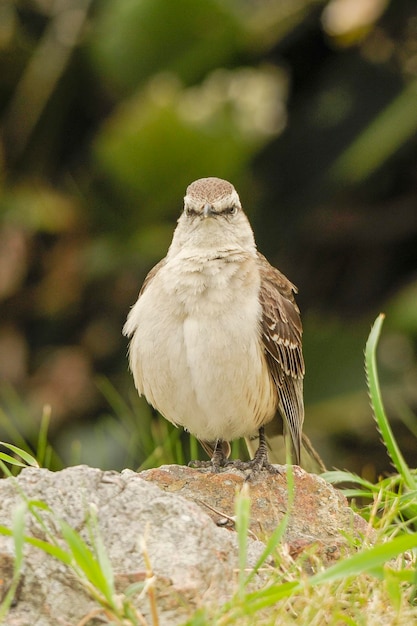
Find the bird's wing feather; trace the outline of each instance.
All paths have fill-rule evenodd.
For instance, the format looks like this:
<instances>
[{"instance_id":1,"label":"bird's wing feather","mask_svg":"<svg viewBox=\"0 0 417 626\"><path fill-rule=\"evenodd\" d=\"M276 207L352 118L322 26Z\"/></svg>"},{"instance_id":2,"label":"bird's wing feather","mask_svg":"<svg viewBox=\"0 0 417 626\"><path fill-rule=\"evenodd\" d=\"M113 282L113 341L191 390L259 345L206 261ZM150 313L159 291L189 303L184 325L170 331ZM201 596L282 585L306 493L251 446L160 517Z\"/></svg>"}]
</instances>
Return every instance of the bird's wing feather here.
<instances>
[{"instance_id":1,"label":"bird's wing feather","mask_svg":"<svg viewBox=\"0 0 417 626\"><path fill-rule=\"evenodd\" d=\"M135 315L135 311L136 303L131 309L128 316L127 320L123 328L123 334L129 337L133 336L135 332L137 327L137 323ZM166 263L166 259L164 258L153 267L148 273L146 277L139 292L138 299L139 300L142 294L152 281L161 268ZM129 349L129 355L131 352L131 343Z\"/></svg>"},{"instance_id":2,"label":"bird's wing feather","mask_svg":"<svg viewBox=\"0 0 417 626\"><path fill-rule=\"evenodd\" d=\"M140 297L156 275L159 271L166 263L166 257L160 261L150 270L145 278L141 288L139 292L139 297Z\"/></svg>"},{"instance_id":3,"label":"bird's wing feather","mask_svg":"<svg viewBox=\"0 0 417 626\"><path fill-rule=\"evenodd\" d=\"M270 265L264 256L258 253L258 263L261 279L261 284L259 296L262 308L262 339L269 368L278 391L280 413L291 436L296 456L296 461L299 463L302 428L304 417L303 390L304 364L302 349L302 327L299 310L294 299L295 286L278 270Z\"/></svg>"}]
</instances>

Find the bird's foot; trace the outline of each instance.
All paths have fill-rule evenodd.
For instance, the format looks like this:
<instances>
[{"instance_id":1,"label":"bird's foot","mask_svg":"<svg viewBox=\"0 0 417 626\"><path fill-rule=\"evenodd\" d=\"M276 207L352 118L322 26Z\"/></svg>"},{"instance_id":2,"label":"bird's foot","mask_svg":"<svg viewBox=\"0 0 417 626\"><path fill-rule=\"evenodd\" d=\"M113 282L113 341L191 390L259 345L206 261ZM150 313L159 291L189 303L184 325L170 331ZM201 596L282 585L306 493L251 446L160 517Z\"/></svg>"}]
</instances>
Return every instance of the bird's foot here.
<instances>
[{"instance_id":1,"label":"bird's foot","mask_svg":"<svg viewBox=\"0 0 417 626\"><path fill-rule=\"evenodd\" d=\"M237 460L229 460L225 451L224 442L217 440L214 449L211 460L207 461L196 460L189 463L189 467L202 468L209 468L214 473L218 473L224 469L233 468L243 471L250 471L244 480L248 482L255 478L263 469L271 474L281 474L280 470L269 462L266 442L263 426L259 430L259 446L252 460L247 461Z\"/></svg>"},{"instance_id":2,"label":"bird's foot","mask_svg":"<svg viewBox=\"0 0 417 626\"><path fill-rule=\"evenodd\" d=\"M249 472L244 481L248 482L257 477L262 470L266 471L271 474L281 474L280 470L274 465L268 462L268 458L259 458L255 455L254 459L248 461L223 459L215 459L214 456L211 460L207 461L200 460L190 461L188 465L195 468L206 468L211 469L212 473L217 473L232 468L242 471L249 471Z\"/></svg>"},{"instance_id":3,"label":"bird's foot","mask_svg":"<svg viewBox=\"0 0 417 626\"><path fill-rule=\"evenodd\" d=\"M249 470L249 472L245 479L246 482L249 482L258 476L263 469L271 474L281 474L278 468L270 463L268 459L268 453L264 430L264 426L259 429L259 445L253 459L245 462L239 461L238 469Z\"/></svg>"},{"instance_id":4,"label":"bird's foot","mask_svg":"<svg viewBox=\"0 0 417 626\"><path fill-rule=\"evenodd\" d=\"M212 457L209 461L201 460L197 460L191 461L187 464L191 467L198 468L210 468L213 473L217 473L221 471L229 462L225 453L222 441L218 440L215 445L214 450Z\"/></svg>"},{"instance_id":5,"label":"bird's foot","mask_svg":"<svg viewBox=\"0 0 417 626\"><path fill-rule=\"evenodd\" d=\"M249 482L258 476L260 472L264 470L271 474L281 474L280 470L276 466L272 464L268 461L267 457L263 458L257 458L257 454L252 460L246 461L237 460L228 462L228 466L232 466L237 469L241 471L249 471L245 479L245 482Z\"/></svg>"},{"instance_id":6,"label":"bird's foot","mask_svg":"<svg viewBox=\"0 0 417 626\"><path fill-rule=\"evenodd\" d=\"M210 460L193 460L188 463L189 467L200 469L205 468L211 469L212 473L219 473L225 466L229 464L229 461L226 460L224 461L216 459L214 457Z\"/></svg>"}]
</instances>

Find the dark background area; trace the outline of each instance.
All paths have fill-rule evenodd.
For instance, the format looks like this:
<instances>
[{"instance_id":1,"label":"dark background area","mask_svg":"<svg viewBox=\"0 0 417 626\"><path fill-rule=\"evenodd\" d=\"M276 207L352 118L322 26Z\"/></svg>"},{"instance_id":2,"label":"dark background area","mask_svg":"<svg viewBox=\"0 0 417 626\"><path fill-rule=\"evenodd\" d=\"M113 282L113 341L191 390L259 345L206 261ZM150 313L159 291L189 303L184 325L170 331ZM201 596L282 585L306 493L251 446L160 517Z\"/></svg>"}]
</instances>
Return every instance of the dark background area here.
<instances>
[{"instance_id":1,"label":"dark background area","mask_svg":"<svg viewBox=\"0 0 417 626\"><path fill-rule=\"evenodd\" d=\"M122 0L2 0L0 16L0 438L19 443L24 437L35 449L45 404L51 407L50 439L63 464L86 462L106 468L137 467L158 447L148 464L166 460L164 442L169 438L177 452L181 447L178 432L151 415L145 402L137 399L127 367L127 343L120 330L147 272L167 251L187 184L201 176L220 176L234 183L255 230L259 249L297 285L304 324L306 429L328 465L357 471L370 478L391 469L369 409L362 355L369 329L379 311L387 313L378 355L386 408L404 454L411 465L416 465L417 351L417 4L412 0Z\"/></svg>"}]
</instances>

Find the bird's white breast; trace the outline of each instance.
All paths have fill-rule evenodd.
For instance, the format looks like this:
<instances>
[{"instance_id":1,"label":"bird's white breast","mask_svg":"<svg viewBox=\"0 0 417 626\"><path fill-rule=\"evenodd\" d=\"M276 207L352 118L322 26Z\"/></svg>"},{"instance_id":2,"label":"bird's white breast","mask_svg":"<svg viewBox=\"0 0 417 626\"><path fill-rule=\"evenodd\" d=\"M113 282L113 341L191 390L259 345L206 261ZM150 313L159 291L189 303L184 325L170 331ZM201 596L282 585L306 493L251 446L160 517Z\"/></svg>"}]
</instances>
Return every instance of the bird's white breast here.
<instances>
[{"instance_id":1,"label":"bird's white breast","mask_svg":"<svg viewBox=\"0 0 417 626\"><path fill-rule=\"evenodd\" d=\"M138 391L171 422L183 426L202 440L212 441L218 439L230 440L253 433L264 422L272 418L276 408L276 391L266 367L260 336L261 309L258 296L260 280L255 258L250 255L230 256L229 260L212 258L196 263L196 259L178 258L169 259L155 276L132 309L126 326L128 333L134 332L130 348L130 363Z\"/></svg>"}]
</instances>

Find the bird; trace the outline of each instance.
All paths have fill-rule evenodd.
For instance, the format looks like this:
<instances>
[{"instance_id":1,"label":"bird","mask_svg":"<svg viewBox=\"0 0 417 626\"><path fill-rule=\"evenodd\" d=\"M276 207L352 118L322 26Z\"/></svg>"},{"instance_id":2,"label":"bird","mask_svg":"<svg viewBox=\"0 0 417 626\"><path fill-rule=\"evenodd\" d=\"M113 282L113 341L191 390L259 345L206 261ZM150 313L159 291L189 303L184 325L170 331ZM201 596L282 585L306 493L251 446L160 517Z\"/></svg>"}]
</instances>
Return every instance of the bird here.
<instances>
[{"instance_id":1,"label":"bird","mask_svg":"<svg viewBox=\"0 0 417 626\"><path fill-rule=\"evenodd\" d=\"M306 448L309 442L302 432L304 418L303 381L305 370L302 348L302 326L299 309L294 298L298 288L257 250L253 231L234 186L227 181L214 176L195 180L187 187L182 211L166 256L147 274L136 302L129 313L122 332L130 339L128 351L130 368L138 394L174 425L182 427L198 439L210 457L210 461L194 461L194 467L208 467L215 473L231 465L248 472L250 480L263 470L276 473L278 468L269 462L265 428L272 428L290 439L293 463L300 464L302 442ZM243 437L251 441L258 439L258 447L249 461L230 460L230 442Z\"/></svg>"}]
</instances>

